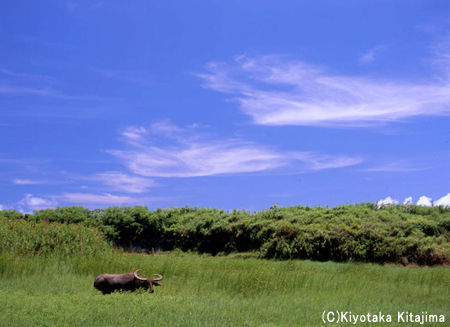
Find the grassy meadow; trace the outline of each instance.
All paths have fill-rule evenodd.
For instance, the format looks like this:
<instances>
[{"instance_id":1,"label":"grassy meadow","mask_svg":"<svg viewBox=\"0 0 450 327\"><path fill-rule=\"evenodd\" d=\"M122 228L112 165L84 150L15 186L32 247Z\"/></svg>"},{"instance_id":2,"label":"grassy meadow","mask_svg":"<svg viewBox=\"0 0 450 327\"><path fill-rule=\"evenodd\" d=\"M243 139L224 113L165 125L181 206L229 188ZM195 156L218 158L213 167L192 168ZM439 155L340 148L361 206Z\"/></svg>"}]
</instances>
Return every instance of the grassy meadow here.
<instances>
[{"instance_id":1,"label":"grassy meadow","mask_svg":"<svg viewBox=\"0 0 450 327\"><path fill-rule=\"evenodd\" d=\"M377 313L392 314L395 323L397 311L422 312L450 315L450 275L447 267L409 268L360 263L313 262L306 260L275 261L235 256L215 257L177 252L154 256L113 251L100 256L79 256L65 257L21 256L6 253L0 254L0 326L320 326L323 310L343 310L355 313ZM143 291L133 292L118 292L105 296L93 288L93 281L96 275L104 272L119 273L132 271L139 267L143 276L158 272L164 275L163 286L157 288L153 294ZM386 325L406 325L387 322ZM444 326L440 323L427 325Z\"/></svg>"},{"instance_id":2,"label":"grassy meadow","mask_svg":"<svg viewBox=\"0 0 450 327\"><path fill-rule=\"evenodd\" d=\"M177 249L152 255L141 253L129 253L113 248L99 229L80 223L60 223L47 220L29 220L20 218L0 218L0 326L298 326L322 326L322 311L348 311L354 314L391 314L394 322L383 325L415 326L411 323L397 323L397 312L407 311L417 315L426 312L450 318L450 271L447 265L422 266L383 265L374 263L318 261L291 259L287 260L263 259L258 252L234 252L227 255L214 255ZM94 279L98 274L131 272L140 268L142 276L150 277L154 272L165 275L161 287L156 287L153 294L143 290L135 292L118 292L105 296L93 287ZM446 323L428 323L427 326L444 326ZM368 323L357 323L357 325L374 326ZM449 245L444 243L444 252ZM442 233L448 234L446 227ZM440 239L447 240L441 234Z\"/></svg>"}]
</instances>

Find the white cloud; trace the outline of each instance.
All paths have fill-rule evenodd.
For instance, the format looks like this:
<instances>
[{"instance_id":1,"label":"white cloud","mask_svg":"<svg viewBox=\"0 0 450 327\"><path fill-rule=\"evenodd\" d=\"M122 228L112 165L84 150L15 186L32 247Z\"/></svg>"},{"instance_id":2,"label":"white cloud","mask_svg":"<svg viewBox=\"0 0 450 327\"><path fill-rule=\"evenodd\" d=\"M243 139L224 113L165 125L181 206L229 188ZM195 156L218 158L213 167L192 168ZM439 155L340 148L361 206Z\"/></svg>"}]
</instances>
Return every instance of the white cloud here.
<instances>
[{"instance_id":1,"label":"white cloud","mask_svg":"<svg viewBox=\"0 0 450 327\"><path fill-rule=\"evenodd\" d=\"M305 62L289 60L275 56L265 56L250 58L239 55L231 65L220 63L211 63L207 65L207 72L198 75L204 82L203 86L232 96L240 105L242 112L250 116L255 124L268 125L342 126L364 126L398 121L422 115L450 115L450 83L448 79L424 80L420 82L402 81L390 79L379 79L367 77L338 75L333 74Z\"/></svg>"},{"instance_id":2,"label":"white cloud","mask_svg":"<svg viewBox=\"0 0 450 327\"><path fill-rule=\"evenodd\" d=\"M15 95L32 95L41 96L58 97L62 97L64 96L52 89L46 88L42 88L26 87L11 85L4 84L0 85L0 94Z\"/></svg>"},{"instance_id":3,"label":"white cloud","mask_svg":"<svg viewBox=\"0 0 450 327\"><path fill-rule=\"evenodd\" d=\"M366 52L362 54L359 58L359 62L363 64L367 64L373 62L376 58L376 56L386 47L383 45L379 45L370 49Z\"/></svg>"},{"instance_id":4,"label":"white cloud","mask_svg":"<svg viewBox=\"0 0 450 327\"><path fill-rule=\"evenodd\" d=\"M56 200L42 198L40 197L33 196L32 194L26 194L24 198L18 202L18 203L20 207L24 207L27 209L35 210L39 210L49 208L54 208L57 204Z\"/></svg>"},{"instance_id":5,"label":"white cloud","mask_svg":"<svg viewBox=\"0 0 450 327\"><path fill-rule=\"evenodd\" d=\"M450 78L450 38L448 34L444 36L440 36L438 40L432 47L432 51L434 55L432 62L437 68L439 72L445 74Z\"/></svg>"},{"instance_id":6,"label":"white cloud","mask_svg":"<svg viewBox=\"0 0 450 327\"><path fill-rule=\"evenodd\" d=\"M101 194L83 193L65 193L56 197L60 200L67 203L86 204L95 204L116 205L118 206L126 204L144 203L146 202L153 201L156 199L150 198L135 198L127 196L123 196L115 195L108 193Z\"/></svg>"},{"instance_id":7,"label":"white cloud","mask_svg":"<svg viewBox=\"0 0 450 327\"><path fill-rule=\"evenodd\" d=\"M58 82L53 78L45 75L32 74L12 71L8 69L0 69L0 94L16 96L29 96L46 97L65 100L109 100L111 99L94 96L81 96L66 94L52 87ZM53 47L55 44L51 43Z\"/></svg>"},{"instance_id":8,"label":"white cloud","mask_svg":"<svg viewBox=\"0 0 450 327\"><path fill-rule=\"evenodd\" d=\"M387 163L372 167L363 169L361 169L361 171L370 172L412 172L426 170L430 168L424 167L415 167L413 166L409 163L403 160L401 161Z\"/></svg>"},{"instance_id":9,"label":"white cloud","mask_svg":"<svg viewBox=\"0 0 450 327\"><path fill-rule=\"evenodd\" d=\"M14 179L12 182L17 185L30 185L45 184L48 182L44 181L34 180L24 179Z\"/></svg>"},{"instance_id":10,"label":"white cloud","mask_svg":"<svg viewBox=\"0 0 450 327\"><path fill-rule=\"evenodd\" d=\"M155 134L148 139L141 139L136 143L134 138L126 142L133 148L124 150L111 150L107 152L123 160L133 173L141 176L158 177L184 177L207 176L225 174L246 173L259 172L283 167L300 170L318 170L351 166L361 162L360 158L327 155L310 152L282 152L254 143L245 141L241 139L231 139L215 140L211 137L202 137L199 133L195 134L188 130L174 127L169 128L165 127L161 129L170 134L163 134L167 139L163 146L157 146L154 142ZM160 132L161 125L156 130ZM151 132L155 133L154 127Z\"/></svg>"},{"instance_id":11,"label":"white cloud","mask_svg":"<svg viewBox=\"0 0 450 327\"><path fill-rule=\"evenodd\" d=\"M0 204L0 211L3 210L5 210L5 207L4 206Z\"/></svg>"},{"instance_id":12,"label":"white cloud","mask_svg":"<svg viewBox=\"0 0 450 327\"><path fill-rule=\"evenodd\" d=\"M448 193L448 194L442 197L433 204L436 206L449 206L450 208L450 193Z\"/></svg>"},{"instance_id":13,"label":"white cloud","mask_svg":"<svg viewBox=\"0 0 450 327\"><path fill-rule=\"evenodd\" d=\"M127 174L115 171L96 174L93 178L94 180L98 180L107 185L118 191L122 191L128 193L141 193L147 191L149 188L157 185L155 181L149 179L136 176L131 176Z\"/></svg>"},{"instance_id":14,"label":"white cloud","mask_svg":"<svg viewBox=\"0 0 450 327\"><path fill-rule=\"evenodd\" d=\"M179 127L167 120L162 120L164 121L159 121L152 124L151 126L151 130L153 134L158 134L170 137L181 134L181 133L185 131L185 129Z\"/></svg>"},{"instance_id":15,"label":"white cloud","mask_svg":"<svg viewBox=\"0 0 450 327\"><path fill-rule=\"evenodd\" d=\"M121 133L122 135L123 136L130 141L136 141L140 139L147 134L147 132L146 128L139 126L129 126Z\"/></svg>"},{"instance_id":16,"label":"white cloud","mask_svg":"<svg viewBox=\"0 0 450 327\"><path fill-rule=\"evenodd\" d=\"M392 205L398 204L398 201L393 199L389 196L382 200L378 200L377 203L377 207L379 208L383 206Z\"/></svg>"},{"instance_id":17,"label":"white cloud","mask_svg":"<svg viewBox=\"0 0 450 327\"><path fill-rule=\"evenodd\" d=\"M0 86L0 94L11 95L26 95L43 97L47 97L65 100L91 100L98 101L111 100L111 99L95 96L86 96L70 95L62 93L56 90L48 87L23 86L12 84L8 84L2 83Z\"/></svg>"},{"instance_id":18,"label":"white cloud","mask_svg":"<svg viewBox=\"0 0 450 327\"><path fill-rule=\"evenodd\" d=\"M417 205L422 206L437 206L441 205L444 206L450 206L450 193L448 193L448 194L440 198L440 199L433 203L432 198L425 196L421 196L417 202ZM397 204L398 202L399 201L393 199L389 196L383 200L381 200L377 201L377 206L380 207L383 205L388 205ZM403 202L404 205L409 205L413 203L413 199L411 196L406 198Z\"/></svg>"},{"instance_id":19,"label":"white cloud","mask_svg":"<svg viewBox=\"0 0 450 327\"><path fill-rule=\"evenodd\" d=\"M403 205L411 205L413 203L413 199L411 196L406 198L405 199L403 202Z\"/></svg>"},{"instance_id":20,"label":"white cloud","mask_svg":"<svg viewBox=\"0 0 450 327\"><path fill-rule=\"evenodd\" d=\"M5 77L13 78L17 80L28 81L32 80L37 81L43 82L47 81L53 81L55 80L51 77L47 75L37 74L32 74L14 71L4 68L0 68L0 74L4 76Z\"/></svg>"},{"instance_id":21,"label":"white cloud","mask_svg":"<svg viewBox=\"0 0 450 327\"><path fill-rule=\"evenodd\" d=\"M418 201L417 204L417 205L422 206L431 206L433 205L432 198L430 198L426 196L421 196Z\"/></svg>"}]
</instances>

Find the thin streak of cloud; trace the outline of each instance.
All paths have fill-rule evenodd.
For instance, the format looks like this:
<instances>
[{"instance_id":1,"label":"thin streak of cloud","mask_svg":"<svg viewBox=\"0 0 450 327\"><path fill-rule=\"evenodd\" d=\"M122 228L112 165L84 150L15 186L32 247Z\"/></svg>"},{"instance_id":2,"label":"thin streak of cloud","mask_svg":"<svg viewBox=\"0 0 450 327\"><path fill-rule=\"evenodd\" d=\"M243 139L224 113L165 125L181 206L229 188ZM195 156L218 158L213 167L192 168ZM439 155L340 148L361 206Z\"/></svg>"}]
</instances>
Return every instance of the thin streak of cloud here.
<instances>
[{"instance_id":1,"label":"thin streak of cloud","mask_svg":"<svg viewBox=\"0 0 450 327\"><path fill-rule=\"evenodd\" d=\"M16 185L33 185L46 184L50 183L47 181L39 180L21 179L15 179L11 182Z\"/></svg>"},{"instance_id":2,"label":"thin streak of cloud","mask_svg":"<svg viewBox=\"0 0 450 327\"><path fill-rule=\"evenodd\" d=\"M122 136L126 139L133 142L142 139L142 137L146 135L148 132L146 128L141 126L128 126L128 127L124 129L121 133Z\"/></svg>"},{"instance_id":3,"label":"thin streak of cloud","mask_svg":"<svg viewBox=\"0 0 450 327\"><path fill-rule=\"evenodd\" d=\"M232 99L238 102L243 113L251 117L254 124L265 125L294 125L336 127L358 127L400 121L419 116L450 116L450 82L447 78L415 83L388 79L383 80L367 77L333 75L325 70L305 62L290 60L276 56L263 56L251 58L239 55L232 64L211 63L206 66L206 72L196 75L202 79L204 87L231 95Z\"/></svg>"},{"instance_id":4,"label":"thin streak of cloud","mask_svg":"<svg viewBox=\"0 0 450 327\"><path fill-rule=\"evenodd\" d=\"M437 42L432 45L431 50L434 55L431 61L437 68L442 75L443 72L446 76L446 78L450 78L450 36L446 35L447 36L440 37Z\"/></svg>"},{"instance_id":5,"label":"thin streak of cloud","mask_svg":"<svg viewBox=\"0 0 450 327\"><path fill-rule=\"evenodd\" d=\"M430 168L426 167L417 167L411 166L408 162L404 161L399 161L397 162L393 162L380 165L368 168L362 169L359 171L368 172L413 172L427 170Z\"/></svg>"},{"instance_id":6,"label":"thin streak of cloud","mask_svg":"<svg viewBox=\"0 0 450 327\"><path fill-rule=\"evenodd\" d=\"M120 191L128 193L142 193L148 191L149 188L159 185L153 180L136 176L131 176L127 174L120 172L114 171L109 172L99 173L94 175L92 179L99 181L117 191Z\"/></svg>"},{"instance_id":7,"label":"thin streak of cloud","mask_svg":"<svg viewBox=\"0 0 450 327\"><path fill-rule=\"evenodd\" d=\"M27 87L17 86L7 85L3 84L5 85L0 85L0 94L15 95L30 95L43 96L56 97L60 97L61 95L54 90L47 88L39 88Z\"/></svg>"},{"instance_id":8,"label":"thin streak of cloud","mask_svg":"<svg viewBox=\"0 0 450 327\"><path fill-rule=\"evenodd\" d=\"M152 132L160 131L163 125L164 135L167 139L163 146L156 145L154 141L154 134L146 138L136 140L133 133L126 142L131 147L123 150L109 150L108 152L122 160L134 174L149 177L185 177L208 176L228 174L253 173L283 168L295 171L310 171L351 166L359 163L363 160L355 157L326 155L311 152L291 151L278 151L262 145L240 139L229 139L215 140L210 137L203 137L198 133L192 133L192 130L179 128L166 123L162 125L153 125Z\"/></svg>"},{"instance_id":9,"label":"thin streak of cloud","mask_svg":"<svg viewBox=\"0 0 450 327\"><path fill-rule=\"evenodd\" d=\"M152 133L157 134L162 134L170 137L174 135L178 135L185 130L173 124L169 121L165 120L166 121L162 121L156 122L151 125L151 129Z\"/></svg>"},{"instance_id":10,"label":"thin streak of cloud","mask_svg":"<svg viewBox=\"0 0 450 327\"><path fill-rule=\"evenodd\" d=\"M97 194L91 193L65 193L61 195L55 196L58 200L65 203L80 204L91 204L114 205L121 205L130 204L143 203L161 200L160 198L153 198L147 197L143 198L139 198L127 196L114 195L110 193Z\"/></svg>"},{"instance_id":11,"label":"thin streak of cloud","mask_svg":"<svg viewBox=\"0 0 450 327\"><path fill-rule=\"evenodd\" d=\"M359 62L362 64L368 64L374 62L377 56L385 47L384 45L379 45L370 49L366 52L362 54L359 58Z\"/></svg>"},{"instance_id":12,"label":"thin streak of cloud","mask_svg":"<svg viewBox=\"0 0 450 327\"><path fill-rule=\"evenodd\" d=\"M47 75L38 74L34 74L18 72L5 68L1 68L0 70L0 74L1 74L10 78L13 78L17 80L24 80L31 81L29 80L42 81L48 82L54 80L53 78Z\"/></svg>"},{"instance_id":13,"label":"thin streak of cloud","mask_svg":"<svg viewBox=\"0 0 450 327\"><path fill-rule=\"evenodd\" d=\"M41 158L13 158L3 157L0 153L0 163L12 165L18 165L28 167L38 167L38 166L46 164L52 161L51 159Z\"/></svg>"},{"instance_id":14,"label":"thin streak of cloud","mask_svg":"<svg viewBox=\"0 0 450 327\"><path fill-rule=\"evenodd\" d=\"M103 97L87 95L74 95L66 94L57 90L53 86L57 82L53 77L45 75L34 74L26 72L18 72L5 68L0 68L0 94L8 95L12 96L17 95L23 95L43 97L47 97L65 100L96 100L103 101L112 99Z\"/></svg>"},{"instance_id":15,"label":"thin streak of cloud","mask_svg":"<svg viewBox=\"0 0 450 327\"><path fill-rule=\"evenodd\" d=\"M50 88L43 88L35 87L21 86L5 84L0 84L0 94L9 95L27 95L43 97L48 97L65 100L98 100L96 101L114 100L110 98L96 96L88 96L70 95L62 93L54 89Z\"/></svg>"}]
</instances>

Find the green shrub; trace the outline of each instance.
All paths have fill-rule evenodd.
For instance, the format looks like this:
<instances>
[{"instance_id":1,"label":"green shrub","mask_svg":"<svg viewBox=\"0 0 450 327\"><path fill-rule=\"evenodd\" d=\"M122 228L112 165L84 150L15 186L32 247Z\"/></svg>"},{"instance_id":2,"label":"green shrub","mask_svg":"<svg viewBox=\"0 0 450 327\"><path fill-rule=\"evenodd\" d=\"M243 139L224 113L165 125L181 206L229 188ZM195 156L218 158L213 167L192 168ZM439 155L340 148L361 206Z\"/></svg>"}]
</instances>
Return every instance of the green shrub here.
<instances>
[{"instance_id":1,"label":"green shrub","mask_svg":"<svg viewBox=\"0 0 450 327\"><path fill-rule=\"evenodd\" d=\"M343 205L331 208L298 206L292 207L279 207L275 205L266 210L251 212L243 210L235 210L228 212L219 209L182 207L149 211L147 207L112 207L104 209L89 210L81 207L64 207L37 211L32 215L26 215L25 219L32 221L78 223L99 228L111 242L123 247L170 250L176 248L186 251L191 250L214 254L236 252L258 252L260 257L285 259L294 258L306 258L316 260L385 262L429 264L450 263L450 207L427 207L398 205L386 206L379 209L372 202L352 205ZM9 219L21 217L19 213L0 211L0 215Z\"/></svg>"},{"instance_id":2,"label":"green shrub","mask_svg":"<svg viewBox=\"0 0 450 327\"><path fill-rule=\"evenodd\" d=\"M24 217L25 216L21 213L15 210L0 210L0 218L13 219L20 219Z\"/></svg>"}]
</instances>

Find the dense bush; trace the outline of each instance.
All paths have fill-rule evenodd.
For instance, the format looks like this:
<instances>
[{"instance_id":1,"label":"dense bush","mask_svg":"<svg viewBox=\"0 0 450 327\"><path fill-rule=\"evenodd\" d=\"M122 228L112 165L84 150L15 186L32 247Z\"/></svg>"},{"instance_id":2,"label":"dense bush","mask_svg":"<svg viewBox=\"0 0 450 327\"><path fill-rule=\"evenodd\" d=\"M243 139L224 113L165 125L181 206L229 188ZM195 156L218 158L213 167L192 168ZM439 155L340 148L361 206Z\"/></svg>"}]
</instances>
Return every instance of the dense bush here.
<instances>
[{"instance_id":1,"label":"dense bush","mask_svg":"<svg viewBox=\"0 0 450 327\"><path fill-rule=\"evenodd\" d=\"M17 255L42 255L55 254L65 256L77 254L80 255L91 255L102 254L110 248L105 239L104 235L96 229L87 227L79 224L65 224L27 221L23 219L8 220L4 218L0 218L0 252L11 252Z\"/></svg>"},{"instance_id":2,"label":"dense bush","mask_svg":"<svg viewBox=\"0 0 450 327\"><path fill-rule=\"evenodd\" d=\"M273 205L270 209L256 212L234 210L230 212L216 209L187 207L150 211L145 207L113 207L91 211L81 207L67 207L42 210L24 216L27 220L36 221L79 223L97 227L105 233L109 240L120 246L158 250L162 249L167 250L175 248L211 253L257 251L262 258L305 258L317 260L388 262L431 264L450 263L450 208L395 205L378 208L373 202L329 208L300 206L281 208ZM10 211L0 211L0 215L11 220L23 217L18 212Z\"/></svg>"}]
</instances>

